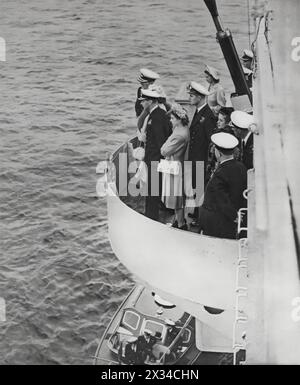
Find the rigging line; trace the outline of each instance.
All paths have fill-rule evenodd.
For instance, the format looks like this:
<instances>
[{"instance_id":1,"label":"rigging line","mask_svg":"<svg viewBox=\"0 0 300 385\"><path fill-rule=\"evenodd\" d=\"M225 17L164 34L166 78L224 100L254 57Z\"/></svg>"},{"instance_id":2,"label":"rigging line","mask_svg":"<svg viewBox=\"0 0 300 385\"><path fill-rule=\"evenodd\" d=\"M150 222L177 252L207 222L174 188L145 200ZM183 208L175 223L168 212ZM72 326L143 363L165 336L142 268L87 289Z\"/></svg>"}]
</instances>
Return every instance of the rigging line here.
<instances>
[{"instance_id":1,"label":"rigging line","mask_svg":"<svg viewBox=\"0 0 300 385\"><path fill-rule=\"evenodd\" d=\"M295 216L295 212L292 197L290 186L288 182L287 181L287 186L289 198L289 202L291 215L292 225L294 239L296 254L298 269L298 275L300 281L300 244L299 239L297 222Z\"/></svg>"},{"instance_id":2,"label":"rigging line","mask_svg":"<svg viewBox=\"0 0 300 385\"><path fill-rule=\"evenodd\" d=\"M274 82L274 69L272 56L271 51L271 46L269 38L269 30L270 32L269 25L269 17L271 17L272 13L272 11L268 11L265 16L265 29L264 34L266 41L268 49L268 53L270 62L271 70L273 80Z\"/></svg>"},{"instance_id":3,"label":"rigging line","mask_svg":"<svg viewBox=\"0 0 300 385\"><path fill-rule=\"evenodd\" d=\"M254 50L256 41L257 41L258 36L261 22L264 16L260 16L258 23L257 30L256 28L255 38L251 44L251 48L253 52Z\"/></svg>"},{"instance_id":4,"label":"rigging line","mask_svg":"<svg viewBox=\"0 0 300 385\"><path fill-rule=\"evenodd\" d=\"M247 0L247 4L248 16L248 40L249 48L251 47L251 43L250 28L250 9L249 0Z\"/></svg>"}]
</instances>

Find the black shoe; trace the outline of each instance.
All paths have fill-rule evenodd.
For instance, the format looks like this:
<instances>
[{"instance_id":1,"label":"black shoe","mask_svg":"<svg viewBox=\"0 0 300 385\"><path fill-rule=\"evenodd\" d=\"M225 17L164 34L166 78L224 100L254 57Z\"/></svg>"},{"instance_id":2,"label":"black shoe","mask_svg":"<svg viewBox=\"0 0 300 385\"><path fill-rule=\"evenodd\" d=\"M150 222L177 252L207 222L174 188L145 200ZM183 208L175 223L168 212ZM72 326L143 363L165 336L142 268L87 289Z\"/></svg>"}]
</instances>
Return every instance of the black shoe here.
<instances>
[{"instance_id":1,"label":"black shoe","mask_svg":"<svg viewBox=\"0 0 300 385\"><path fill-rule=\"evenodd\" d=\"M178 228L178 222L179 221L175 220L172 225L171 227L176 228Z\"/></svg>"},{"instance_id":2,"label":"black shoe","mask_svg":"<svg viewBox=\"0 0 300 385\"><path fill-rule=\"evenodd\" d=\"M182 226L177 228L183 230L188 230L188 227L186 223Z\"/></svg>"},{"instance_id":3,"label":"black shoe","mask_svg":"<svg viewBox=\"0 0 300 385\"><path fill-rule=\"evenodd\" d=\"M184 224L181 226L177 228L183 230L188 230L188 227L185 218L184 220Z\"/></svg>"}]
</instances>

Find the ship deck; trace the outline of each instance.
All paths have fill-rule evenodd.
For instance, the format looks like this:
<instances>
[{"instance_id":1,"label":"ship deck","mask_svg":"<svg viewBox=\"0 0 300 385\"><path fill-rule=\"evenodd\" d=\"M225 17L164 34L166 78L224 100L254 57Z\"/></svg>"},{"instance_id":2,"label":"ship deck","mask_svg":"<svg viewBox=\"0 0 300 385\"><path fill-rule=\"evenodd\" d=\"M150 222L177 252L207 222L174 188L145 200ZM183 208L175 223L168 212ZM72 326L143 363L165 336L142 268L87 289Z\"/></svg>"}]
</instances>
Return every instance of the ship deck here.
<instances>
[{"instance_id":1,"label":"ship deck","mask_svg":"<svg viewBox=\"0 0 300 385\"><path fill-rule=\"evenodd\" d=\"M145 210L145 197L140 196L136 197L127 196L125 197L120 197L121 200L129 207L141 214L144 214ZM170 224L173 222L174 212L173 210L161 209L160 208L159 215L159 222L165 224ZM187 222L189 231L196 233L200 232L199 231L199 227L195 226L191 226L192 219L188 217L187 213L192 213L193 209L191 208L189 209L185 209L185 218Z\"/></svg>"}]
</instances>

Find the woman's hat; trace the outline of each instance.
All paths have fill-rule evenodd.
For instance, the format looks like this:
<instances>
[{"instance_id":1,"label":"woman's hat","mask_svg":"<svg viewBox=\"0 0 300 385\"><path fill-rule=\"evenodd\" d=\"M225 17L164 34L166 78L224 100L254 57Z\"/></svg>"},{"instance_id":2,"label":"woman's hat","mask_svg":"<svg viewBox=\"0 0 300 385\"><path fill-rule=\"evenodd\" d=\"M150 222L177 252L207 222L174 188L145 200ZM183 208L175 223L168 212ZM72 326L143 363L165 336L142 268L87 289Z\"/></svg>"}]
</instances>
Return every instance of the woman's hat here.
<instances>
[{"instance_id":1,"label":"woman's hat","mask_svg":"<svg viewBox=\"0 0 300 385\"><path fill-rule=\"evenodd\" d=\"M161 95L155 90L149 88L147 89L142 89L141 91L142 95L139 99L139 100L152 99L157 99L161 97Z\"/></svg>"},{"instance_id":2,"label":"woman's hat","mask_svg":"<svg viewBox=\"0 0 300 385\"><path fill-rule=\"evenodd\" d=\"M235 148L238 144L239 143L237 138L234 136L228 133L222 132L214 134L211 136L211 140L218 148L226 150L230 150Z\"/></svg>"},{"instance_id":3,"label":"woman's hat","mask_svg":"<svg viewBox=\"0 0 300 385\"><path fill-rule=\"evenodd\" d=\"M235 126L242 129L247 129L251 126L250 125L254 123L254 119L252 114L251 116L249 113L242 111L233 111L231 115L231 121L233 124Z\"/></svg>"},{"instance_id":4,"label":"woman's hat","mask_svg":"<svg viewBox=\"0 0 300 385\"><path fill-rule=\"evenodd\" d=\"M147 335L151 335L152 337L153 333L151 330L147 329L145 329L143 333Z\"/></svg>"},{"instance_id":5,"label":"woman's hat","mask_svg":"<svg viewBox=\"0 0 300 385\"><path fill-rule=\"evenodd\" d=\"M181 105L177 103L173 103L171 106L170 112L177 116L179 119L183 119L187 117L187 112Z\"/></svg>"},{"instance_id":6,"label":"woman's hat","mask_svg":"<svg viewBox=\"0 0 300 385\"><path fill-rule=\"evenodd\" d=\"M160 98L166 98L166 95L162 86L157 84L152 84L147 88L149 89L157 92L160 96Z\"/></svg>"},{"instance_id":7,"label":"woman's hat","mask_svg":"<svg viewBox=\"0 0 300 385\"><path fill-rule=\"evenodd\" d=\"M206 65L204 72L207 73L213 77L216 81L220 80L219 74L218 70L213 67Z\"/></svg>"},{"instance_id":8,"label":"woman's hat","mask_svg":"<svg viewBox=\"0 0 300 385\"><path fill-rule=\"evenodd\" d=\"M132 343L136 342L138 338L134 336L133 336L129 338L128 337L127 342Z\"/></svg>"},{"instance_id":9,"label":"woman's hat","mask_svg":"<svg viewBox=\"0 0 300 385\"><path fill-rule=\"evenodd\" d=\"M208 90L203 86L201 84L194 81L191 81L188 86L188 93L191 94L201 95L208 96L210 94Z\"/></svg>"},{"instance_id":10,"label":"woman's hat","mask_svg":"<svg viewBox=\"0 0 300 385\"><path fill-rule=\"evenodd\" d=\"M140 74L137 80L141 83L144 83L153 82L157 79L160 78L159 74L149 69L145 68L141 68L140 70Z\"/></svg>"}]
</instances>

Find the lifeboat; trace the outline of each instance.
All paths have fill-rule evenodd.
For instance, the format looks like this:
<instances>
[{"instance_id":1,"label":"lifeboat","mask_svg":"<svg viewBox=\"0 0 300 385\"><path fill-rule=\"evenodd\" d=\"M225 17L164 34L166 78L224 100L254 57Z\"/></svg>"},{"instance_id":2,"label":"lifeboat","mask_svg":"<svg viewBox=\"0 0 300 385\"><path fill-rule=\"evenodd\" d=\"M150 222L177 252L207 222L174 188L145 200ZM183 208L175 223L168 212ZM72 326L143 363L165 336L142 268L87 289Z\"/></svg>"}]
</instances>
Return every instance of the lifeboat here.
<instances>
[{"instance_id":1,"label":"lifeboat","mask_svg":"<svg viewBox=\"0 0 300 385\"><path fill-rule=\"evenodd\" d=\"M203 330L203 324L193 316L182 309L141 285L137 285L131 291L120 307L111 321L98 346L94 360L94 365L128 365L141 364L141 358L144 365L194 365L204 363L209 359L210 364L219 363L223 360L231 361L231 355L222 354L222 345L213 347L221 350L218 354L203 353L212 337L212 333L208 334L208 330ZM153 341L152 352L150 356L143 355L143 351L137 349L137 354L133 356L126 354L126 346L136 343L138 348L138 340L146 331L152 334ZM219 344L225 341L219 337Z\"/></svg>"}]
</instances>

